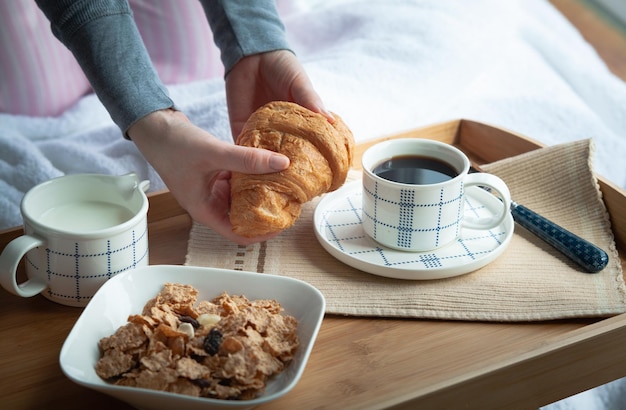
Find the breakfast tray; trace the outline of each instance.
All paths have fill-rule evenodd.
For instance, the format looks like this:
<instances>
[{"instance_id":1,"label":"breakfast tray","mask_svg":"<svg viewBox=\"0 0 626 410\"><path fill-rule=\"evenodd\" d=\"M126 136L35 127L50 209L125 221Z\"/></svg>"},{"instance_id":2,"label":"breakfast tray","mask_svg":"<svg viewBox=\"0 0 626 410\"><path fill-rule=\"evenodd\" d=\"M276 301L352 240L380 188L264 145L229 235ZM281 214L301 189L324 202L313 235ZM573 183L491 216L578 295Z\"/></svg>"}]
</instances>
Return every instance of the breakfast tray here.
<instances>
[{"instance_id":1,"label":"breakfast tray","mask_svg":"<svg viewBox=\"0 0 626 410\"><path fill-rule=\"evenodd\" d=\"M556 250L520 226L514 227L511 217L505 224L488 231L464 230L457 242L437 250L415 253L389 250L368 239L364 234L361 223L361 172L354 170L343 187L305 204L297 223L273 239L244 247L222 240L215 231L196 223L191 230L186 265L236 269L287 276L305 281L318 288L326 296L326 313L352 316L485 321L528 321L616 315L626 312L626 288L608 217L592 167L593 140L583 139L536 150L484 165L483 169L499 176L507 183L515 200L597 245L609 255L607 266L596 274L589 274ZM476 213L484 207L482 200L494 199L484 190L474 188L468 192L468 212ZM361 164L357 155L355 168Z\"/></svg>"},{"instance_id":2,"label":"breakfast tray","mask_svg":"<svg viewBox=\"0 0 626 410\"><path fill-rule=\"evenodd\" d=\"M302 379L290 393L266 408L536 408L626 375L626 356L622 353L626 336L626 313L607 318L588 318L526 323L497 323L350 317L327 315L324 319L317 341ZM42 297L20 298L0 290L0 364L0 390L7 408L46 408L60 405L66 409L99 408L131 408L117 400L77 386L64 376L58 364L59 350L82 310L54 304ZM456 120L411 131L394 137L424 137L455 144L479 163L489 163L541 148L539 143L510 131L467 120ZM192 221L177 204L168 191L150 194L149 239L151 264L184 264ZM622 267L626 266L626 192L600 177L599 183L611 224ZM20 227L0 232L0 248L23 232ZM357 157L376 140L356 147ZM41 335L45 335L45 343L41 344Z\"/></svg>"}]
</instances>

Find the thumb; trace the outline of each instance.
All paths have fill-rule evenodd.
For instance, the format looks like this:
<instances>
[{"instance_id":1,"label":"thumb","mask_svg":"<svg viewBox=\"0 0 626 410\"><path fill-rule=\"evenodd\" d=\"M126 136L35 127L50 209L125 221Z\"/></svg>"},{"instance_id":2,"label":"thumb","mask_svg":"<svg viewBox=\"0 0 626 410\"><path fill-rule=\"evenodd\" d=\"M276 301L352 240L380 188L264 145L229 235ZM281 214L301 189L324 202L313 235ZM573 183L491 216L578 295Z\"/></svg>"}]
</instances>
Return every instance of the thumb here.
<instances>
[{"instance_id":1,"label":"thumb","mask_svg":"<svg viewBox=\"0 0 626 410\"><path fill-rule=\"evenodd\" d=\"M232 145L226 160L226 169L238 172L252 174L262 174L282 171L289 167L290 161L287 156L265 149Z\"/></svg>"}]
</instances>

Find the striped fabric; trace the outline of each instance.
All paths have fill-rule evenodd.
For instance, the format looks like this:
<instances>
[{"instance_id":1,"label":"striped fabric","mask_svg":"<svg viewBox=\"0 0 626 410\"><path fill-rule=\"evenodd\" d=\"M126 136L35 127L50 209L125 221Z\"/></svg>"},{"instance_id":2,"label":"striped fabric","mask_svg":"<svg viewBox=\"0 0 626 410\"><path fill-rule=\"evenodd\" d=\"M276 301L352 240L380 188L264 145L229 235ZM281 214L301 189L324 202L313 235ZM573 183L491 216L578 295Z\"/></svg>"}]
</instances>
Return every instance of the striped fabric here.
<instances>
[{"instance_id":1,"label":"striped fabric","mask_svg":"<svg viewBox=\"0 0 626 410\"><path fill-rule=\"evenodd\" d=\"M15 0L1 0L0 8L0 112L32 116L57 116L70 107L82 96L92 91L91 87L71 53L52 35L49 22L33 1ZM166 0L129 0L140 33L162 81L167 85L209 78L223 75L223 68L201 5L197 0L170 1Z\"/></svg>"},{"instance_id":2,"label":"striped fabric","mask_svg":"<svg viewBox=\"0 0 626 410\"><path fill-rule=\"evenodd\" d=\"M71 53L51 34L49 22L33 1L13 0L2 0L0 4L0 112L36 116L50 116L59 115L79 98L90 91L89 83Z\"/></svg>"},{"instance_id":3,"label":"striped fabric","mask_svg":"<svg viewBox=\"0 0 626 410\"><path fill-rule=\"evenodd\" d=\"M212 33L199 0L130 0L129 2L139 31L160 77L164 84L173 84L209 78L223 75L223 68L219 56L219 52L213 43Z\"/></svg>"}]
</instances>

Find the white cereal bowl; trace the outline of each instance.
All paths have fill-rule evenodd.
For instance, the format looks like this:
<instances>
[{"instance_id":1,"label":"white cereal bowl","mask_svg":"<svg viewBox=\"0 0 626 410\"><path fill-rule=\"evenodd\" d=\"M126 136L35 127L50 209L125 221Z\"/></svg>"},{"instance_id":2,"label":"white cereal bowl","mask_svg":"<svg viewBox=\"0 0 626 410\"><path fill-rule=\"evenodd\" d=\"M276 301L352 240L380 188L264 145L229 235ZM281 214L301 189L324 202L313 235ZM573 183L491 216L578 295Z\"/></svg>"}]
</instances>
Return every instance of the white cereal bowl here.
<instances>
[{"instance_id":1,"label":"white cereal bowl","mask_svg":"<svg viewBox=\"0 0 626 410\"><path fill-rule=\"evenodd\" d=\"M318 333L325 312L325 300L321 292L306 282L287 277L249 272L185 266L154 265L135 269L118 274L103 285L86 307L65 341L60 354L60 365L65 375L75 383L109 395L142 409L247 409L272 401L286 394L297 384L303 372ZM202 398L140 388L114 385L102 380L95 372L95 365L99 357L98 342L101 338L111 335L120 326L125 324L129 315L140 314L146 302L156 296L166 282L193 285L199 292L198 301L212 299L225 291L232 295L243 295L250 299L275 299L282 305L285 314L294 316L298 322L298 334L300 345L293 359L280 374L271 379L262 395L252 400L236 401Z\"/></svg>"}]
</instances>

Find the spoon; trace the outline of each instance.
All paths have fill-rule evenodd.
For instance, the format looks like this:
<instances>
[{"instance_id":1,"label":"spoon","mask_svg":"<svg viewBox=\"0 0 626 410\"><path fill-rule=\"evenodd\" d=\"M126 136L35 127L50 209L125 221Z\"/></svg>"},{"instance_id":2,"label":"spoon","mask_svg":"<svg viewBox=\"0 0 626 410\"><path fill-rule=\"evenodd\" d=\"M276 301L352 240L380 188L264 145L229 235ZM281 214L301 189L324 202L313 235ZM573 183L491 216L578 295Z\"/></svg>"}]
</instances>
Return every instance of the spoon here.
<instances>
[{"instance_id":1,"label":"spoon","mask_svg":"<svg viewBox=\"0 0 626 410\"><path fill-rule=\"evenodd\" d=\"M513 217L514 221L552 246L583 268L589 273L595 273L600 271L605 268L608 263L609 258L606 252L592 243L584 239L542 216L530 209L514 201L511 201L510 211ZM482 172L478 166L473 165L471 171L476 172Z\"/></svg>"}]
</instances>

